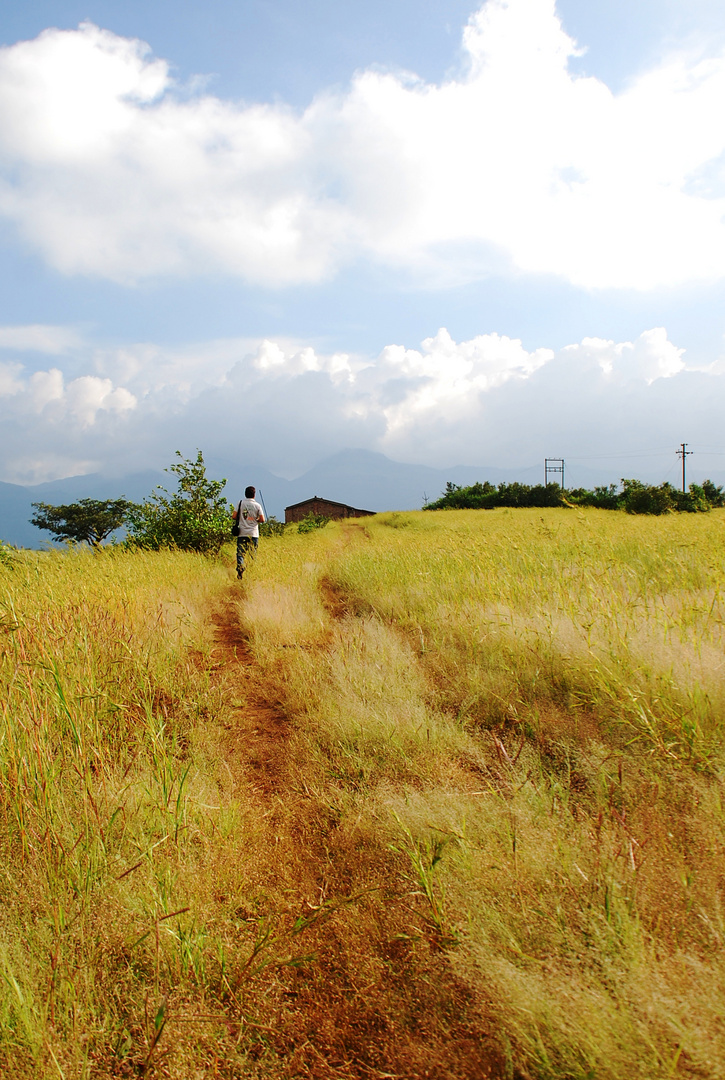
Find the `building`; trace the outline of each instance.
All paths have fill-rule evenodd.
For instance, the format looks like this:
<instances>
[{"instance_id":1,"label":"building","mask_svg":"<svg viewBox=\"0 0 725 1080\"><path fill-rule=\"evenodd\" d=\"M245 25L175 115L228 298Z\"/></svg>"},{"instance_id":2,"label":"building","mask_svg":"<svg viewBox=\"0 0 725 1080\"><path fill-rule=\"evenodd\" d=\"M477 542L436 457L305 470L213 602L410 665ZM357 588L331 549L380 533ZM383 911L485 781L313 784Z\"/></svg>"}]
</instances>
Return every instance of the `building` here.
<instances>
[{"instance_id":1,"label":"building","mask_svg":"<svg viewBox=\"0 0 725 1080\"><path fill-rule=\"evenodd\" d=\"M331 519L338 519L356 517L373 516L376 512L356 508L318 496L314 496L285 508L285 523L292 523L301 521L310 514L324 516Z\"/></svg>"}]
</instances>

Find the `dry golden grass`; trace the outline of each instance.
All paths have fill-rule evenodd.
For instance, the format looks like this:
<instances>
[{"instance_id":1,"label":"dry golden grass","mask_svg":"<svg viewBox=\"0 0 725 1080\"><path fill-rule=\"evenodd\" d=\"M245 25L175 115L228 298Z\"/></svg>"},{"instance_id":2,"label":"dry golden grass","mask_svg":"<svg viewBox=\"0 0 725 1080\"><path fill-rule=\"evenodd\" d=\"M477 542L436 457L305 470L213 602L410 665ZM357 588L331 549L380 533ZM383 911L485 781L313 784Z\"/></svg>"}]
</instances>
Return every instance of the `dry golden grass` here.
<instances>
[{"instance_id":1,"label":"dry golden grass","mask_svg":"<svg viewBox=\"0 0 725 1080\"><path fill-rule=\"evenodd\" d=\"M220 1057L235 1074L247 1068L249 1039L241 1037L245 1015L229 986L244 972L240 986L253 978L255 965L245 967L269 910L249 862L239 854L264 842L252 807L239 798L239 785L220 749L229 714L228 692L209 620L210 604L228 584L228 571L201 558L173 553L25 553L0 569L2 718L0 733L2 916L0 927L0 1073L9 1077L140 1075L160 1067L178 1077L215 1071Z\"/></svg>"},{"instance_id":2,"label":"dry golden grass","mask_svg":"<svg viewBox=\"0 0 725 1080\"><path fill-rule=\"evenodd\" d=\"M303 551L286 540L267 561L253 590L298 577L298 558L315 559L332 626L319 632L317 649L287 650L268 667L268 674L316 748L320 784L343 817L355 820L408 856L410 875L457 973L486 1008L514 1071L537 1077L725 1076L722 856L725 844L721 803L723 695L723 516L638 519L604 512L504 512L401 515L327 530Z\"/></svg>"},{"instance_id":3,"label":"dry golden grass","mask_svg":"<svg viewBox=\"0 0 725 1080\"><path fill-rule=\"evenodd\" d=\"M723 857L723 514L644 519L599 511L399 513L265 542L241 590L231 583L231 568L180 554L22 554L0 569L2 632L0 1020L0 1071L12 1077L172 1076L459 1077L643 1080L725 1076Z\"/></svg>"}]
</instances>

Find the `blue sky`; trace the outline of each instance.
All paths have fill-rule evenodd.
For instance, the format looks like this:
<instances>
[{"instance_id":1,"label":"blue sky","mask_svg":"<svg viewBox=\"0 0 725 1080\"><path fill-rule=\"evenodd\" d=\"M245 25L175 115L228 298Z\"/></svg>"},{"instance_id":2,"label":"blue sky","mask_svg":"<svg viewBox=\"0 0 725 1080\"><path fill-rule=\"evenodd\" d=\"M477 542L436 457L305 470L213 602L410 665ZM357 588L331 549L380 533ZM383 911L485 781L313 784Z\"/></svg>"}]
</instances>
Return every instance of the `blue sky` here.
<instances>
[{"instance_id":1,"label":"blue sky","mask_svg":"<svg viewBox=\"0 0 725 1080\"><path fill-rule=\"evenodd\" d=\"M689 441L692 478L725 469L721 416L725 368L725 8L708 0L540 0L333 2L41 2L7 3L0 21L0 479L24 484L96 470L114 472L168 463L176 450L249 460L291 477L338 449L358 446L441 467L458 463L522 467L556 454L622 475L669 474L678 442Z\"/></svg>"}]
</instances>

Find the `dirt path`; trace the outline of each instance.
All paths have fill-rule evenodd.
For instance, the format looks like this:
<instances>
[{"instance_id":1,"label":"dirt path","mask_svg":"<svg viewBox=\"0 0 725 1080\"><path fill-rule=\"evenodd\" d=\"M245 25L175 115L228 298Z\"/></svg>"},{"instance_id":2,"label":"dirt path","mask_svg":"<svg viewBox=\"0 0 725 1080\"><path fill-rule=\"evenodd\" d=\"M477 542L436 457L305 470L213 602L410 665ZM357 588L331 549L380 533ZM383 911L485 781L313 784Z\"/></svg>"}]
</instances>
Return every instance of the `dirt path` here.
<instances>
[{"instance_id":1,"label":"dirt path","mask_svg":"<svg viewBox=\"0 0 725 1080\"><path fill-rule=\"evenodd\" d=\"M288 722L281 708L270 705L258 680L258 672L248 644L241 630L236 614L238 594L235 588L228 596L224 605L213 616L217 644L228 674L232 674L239 702L233 710L229 731L228 754L237 767L237 772L241 768L251 788L251 793L260 797L260 802L267 802L277 792L285 789L288 781L286 736L288 732Z\"/></svg>"},{"instance_id":2,"label":"dirt path","mask_svg":"<svg viewBox=\"0 0 725 1080\"><path fill-rule=\"evenodd\" d=\"M280 949L291 948L315 958L300 966L281 966L251 1000L271 1032L272 1055L259 1062L259 1078L312 1077L322 1080L369 1080L376 1077L404 1080L494 1080L505 1075L501 1058L465 985L453 975L445 955L425 933L414 932L424 923L418 900L398 856L372 836L363 834L305 780L320 766L307 759L309 744L279 703L271 699L238 621L239 590L234 585L213 617L218 650L233 703L223 748L239 800L256 806L262 830L256 872L268 895L276 897Z\"/></svg>"}]
</instances>

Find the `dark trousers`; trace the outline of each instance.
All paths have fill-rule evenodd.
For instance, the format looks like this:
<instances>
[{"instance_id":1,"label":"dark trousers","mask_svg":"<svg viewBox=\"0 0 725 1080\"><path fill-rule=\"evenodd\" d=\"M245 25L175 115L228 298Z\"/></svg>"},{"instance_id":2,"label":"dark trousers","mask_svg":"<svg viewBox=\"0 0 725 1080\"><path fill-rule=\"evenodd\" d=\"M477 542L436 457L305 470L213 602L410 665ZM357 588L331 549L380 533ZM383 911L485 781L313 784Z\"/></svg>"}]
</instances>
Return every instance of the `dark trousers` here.
<instances>
[{"instance_id":1,"label":"dark trousers","mask_svg":"<svg viewBox=\"0 0 725 1080\"><path fill-rule=\"evenodd\" d=\"M238 574L245 570L245 556L249 553L253 559L258 547L258 537L239 536L237 540L236 558L237 570Z\"/></svg>"}]
</instances>

